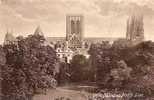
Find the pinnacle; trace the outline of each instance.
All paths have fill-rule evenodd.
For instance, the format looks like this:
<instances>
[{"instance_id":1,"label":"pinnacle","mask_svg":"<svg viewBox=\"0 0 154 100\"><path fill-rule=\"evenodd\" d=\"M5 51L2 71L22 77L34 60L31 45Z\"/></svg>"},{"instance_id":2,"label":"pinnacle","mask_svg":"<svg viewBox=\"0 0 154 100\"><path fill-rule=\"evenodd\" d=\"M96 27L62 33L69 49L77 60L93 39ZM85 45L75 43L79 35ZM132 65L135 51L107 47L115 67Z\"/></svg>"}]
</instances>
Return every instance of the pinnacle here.
<instances>
[{"instance_id":1,"label":"pinnacle","mask_svg":"<svg viewBox=\"0 0 154 100\"><path fill-rule=\"evenodd\" d=\"M40 26L38 26L35 31L34 34L34 35L38 35L43 36L43 34L42 30Z\"/></svg>"}]
</instances>

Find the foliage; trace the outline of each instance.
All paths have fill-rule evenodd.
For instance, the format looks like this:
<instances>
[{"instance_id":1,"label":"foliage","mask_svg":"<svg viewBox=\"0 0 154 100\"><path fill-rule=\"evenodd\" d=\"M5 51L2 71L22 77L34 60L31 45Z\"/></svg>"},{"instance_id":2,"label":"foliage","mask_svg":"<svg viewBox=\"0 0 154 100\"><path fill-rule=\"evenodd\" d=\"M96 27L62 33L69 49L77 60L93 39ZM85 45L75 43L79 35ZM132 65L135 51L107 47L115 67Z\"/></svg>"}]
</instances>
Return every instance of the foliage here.
<instances>
[{"instance_id":1,"label":"foliage","mask_svg":"<svg viewBox=\"0 0 154 100\"><path fill-rule=\"evenodd\" d=\"M70 80L70 64L62 62L59 63L60 68L59 69L59 73L57 74L57 78L56 78L58 82L59 85L63 85L68 83Z\"/></svg>"},{"instance_id":2,"label":"foliage","mask_svg":"<svg viewBox=\"0 0 154 100\"><path fill-rule=\"evenodd\" d=\"M122 60L120 61L118 61L117 64L117 68L111 69L111 70L110 74L113 79L111 84L112 84L113 87L118 88L123 88L123 85L127 84L124 82L128 82L131 77L131 74L130 76L132 69L126 66L128 65Z\"/></svg>"},{"instance_id":3,"label":"foliage","mask_svg":"<svg viewBox=\"0 0 154 100\"><path fill-rule=\"evenodd\" d=\"M103 43L93 44L92 44L90 48L89 53L91 56L90 55L91 64L93 67L95 72L94 76L95 74L95 79L98 83L99 82L106 84L107 81L110 75L109 74L111 69L115 67L116 62L115 57L116 57L112 49L110 44L108 43L110 42L101 42Z\"/></svg>"},{"instance_id":4,"label":"foliage","mask_svg":"<svg viewBox=\"0 0 154 100\"><path fill-rule=\"evenodd\" d=\"M54 49L49 46L44 45L44 42L45 40L43 36L35 35L31 35L26 38L16 38L18 39L17 44L9 44L4 46L4 50L6 55L6 65L3 69L3 80L2 84L3 88L3 93L5 96L4 100L30 100L30 98L27 98L35 94L35 93L38 88L45 89L50 87L54 87L55 83L54 76L56 72L55 71L55 67L57 60L56 55Z\"/></svg>"},{"instance_id":5,"label":"foliage","mask_svg":"<svg viewBox=\"0 0 154 100\"><path fill-rule=\"evenodd\" d=\"M115 88L121 87L124 89L130 89L130 90L139 92L143 93L147 95L152 95L154 92L154 78L153 80L154 70L154 42L148 41L143 42L136 45L133 45L127 41L119 40L121 41L115 41L112 46L107 43L107 41L104 46L104 43L92 44L89 51L90 56L91 54L92 66L94 66L96 70L95 69L97 75L96 80L97 78L97 83L102 86L108 88L112 86Z\"/></svg>"},{"instance_id":6,"label":"foliage","mask_svg":"<svg viewBox=\"0 0 154 100\"><path fill-rule=\"evenodd\" d=\"M75 82L79 82L88 80L88 76L89 78L88 73L89 71L88 62L85 56L81 55L75 55L72 60L70 64L70 69L71 81Z\"/></svg>"},{"instance_id":7,"label":"foliage","mask_svg":"<svg viewBox=\"0 0 154 100\"><path fill-rule=\"evenodd\" d=\"M126 54L127 57L132 57L128 59L127 58L127 62L130 67L132 67L133 71L132 76L133 77L131 81L131 82L128 87L134 90L135 91L143 92L144 94L148 95L152 95L154 92L154 66L153 68L154 62L154 43L150 41L145 41L147 42L143 42L131 48L130 48L133 53L133 54L129 55L131 54Z\"/></svg>"},{"instance_id":8,"label":"foliage","mask_svg":"<svg viewBox=\"0 0 154 100\"><path fill-rule=\"evenodd\" d=\"M1 45L0 46L0 100L2 97L2 83L1 85L2 81L2 69L5 65L6 61L5 56L5 54Z\"/></svg>"}]
</instances>

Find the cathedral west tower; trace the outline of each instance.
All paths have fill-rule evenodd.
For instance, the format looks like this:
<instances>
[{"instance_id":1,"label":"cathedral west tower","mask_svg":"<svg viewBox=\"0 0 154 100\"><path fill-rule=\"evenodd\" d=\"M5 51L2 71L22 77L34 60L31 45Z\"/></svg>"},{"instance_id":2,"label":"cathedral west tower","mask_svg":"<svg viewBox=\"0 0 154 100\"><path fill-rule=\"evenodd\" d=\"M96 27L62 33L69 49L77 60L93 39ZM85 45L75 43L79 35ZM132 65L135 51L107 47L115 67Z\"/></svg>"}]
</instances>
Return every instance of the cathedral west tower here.
<instances>
[{"instance_id":1,"label":"cathedral west tower","mask_svg":"<svg viewBox=\"0 0 154 100\"><path fill-rule=\"evenodd\" d=\"M143 15L139 14L135 14L137 15L132 15L132 16L128 18L127 22L127 26L126 39L129 40L134 43L139 43L143 41L144 39L144 28L143 19Z\"/></svg>"}]
</instances>

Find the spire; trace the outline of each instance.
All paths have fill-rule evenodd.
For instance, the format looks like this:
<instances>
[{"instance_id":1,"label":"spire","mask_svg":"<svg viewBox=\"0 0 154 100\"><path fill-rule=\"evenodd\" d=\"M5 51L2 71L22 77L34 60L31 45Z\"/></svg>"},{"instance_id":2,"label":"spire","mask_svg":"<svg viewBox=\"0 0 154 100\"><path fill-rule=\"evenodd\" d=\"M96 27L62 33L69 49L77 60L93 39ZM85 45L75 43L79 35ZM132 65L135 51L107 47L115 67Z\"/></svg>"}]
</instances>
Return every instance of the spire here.
<instances>
[{"instance_id":1,"label":"spire","mask_svg":"<svg viewBox=\"0 0 154 100\"><path fill-rule=\"evenodd\" d=\"M42 30L40 26L38 26L35 31L34 34L34 35L38 35L43 36L43 34Z\"/></svg>"},{"instance_id":2,"label":"spire","mask_svg":"<svg viewBox=\"0 0 154 100\"><path fill-rule=\"evenodd\" d=\"M130 31L129 33L130 29L130 16L127 20L126 26L127 24L126 31L126 38L128 39L130 36L129 37L130 33L129 35Z\"/></svg>"},{"instance_id":3,"label":"spire","mask_svg":"<svg viewBox=\"0 0 154 100\"><path fill-rule=\"evenodd\" d=\"M4 46L5 45L12 43L16 41L16 39L13 35L11 31L10 33L7 29L7 32L5 36L4 42Z\"/></svg>"}]
</instances>

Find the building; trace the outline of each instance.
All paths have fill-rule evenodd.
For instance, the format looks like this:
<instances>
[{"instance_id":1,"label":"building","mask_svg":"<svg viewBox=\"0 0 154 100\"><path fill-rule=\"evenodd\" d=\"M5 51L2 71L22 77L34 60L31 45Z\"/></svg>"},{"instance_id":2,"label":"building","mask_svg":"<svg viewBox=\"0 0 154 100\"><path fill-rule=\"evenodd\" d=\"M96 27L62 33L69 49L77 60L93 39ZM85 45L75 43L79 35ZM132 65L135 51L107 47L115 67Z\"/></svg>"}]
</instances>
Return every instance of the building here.
<instances>
[{"instance_id":1,"label":"building","mask_svg":"<svg viewBox=\"0 0 154 100\"><path fill-rule=\"evenodd\" d=\"M3 45L16 44L17 43L17 39L13 36L12 32L8 31L7 32L5 36Z\"/></svg>"},{"instance_id":2,"label":"building","mask_svg":"<svg viewBox=\"0 0 154 100\"><path fill-rule=\"evenodd\" d=\"M88 49L86 49L84 48L83 33L83 16L81 15L68 15L70 16L66 16L66 37L60 37L54 38L56 37L51 38L47 38L47 40L53 43L57 43L55 45L55 49L58 57L59 57L62 62L65 62L70 63L70 62L72 59L74 55L81 54L87 57L86 58L90 57L89 56L87 52Z\"/></svg>"},{"instance_id":3,"label":"building","mask_svg":"<svg viewBox=\"0 0 154 100\"><path fill-rule=\"evenodd\" d=\"M70 62L74 55L74 53L69 47L68 49L67 43L66 41L66 46L58 47L57 46L56 51L57 57L61 60L59 61L70 63Z\"/></svg>"},{"instance_id":4,"label":"building","mask_svg":"<svg viewBox=\"0 0 154 100\"><path fill-rule=\"evenodd\" d=\"M124 38L114 38L110 37L112 38L106 37L83 37L83 38L82 42L83 41L82 45L85 44L87 44L89 46L93 43L102 43L102 41L109 41L112 45L113 42L118 40L121 39L126 39ZM59 42L64 43L66 41L66 37L48 37L46 38L47 40L48 41L55 44L55 43Z\"/></svg>"},{"instance_id":5,"label":"building","mask_svg":"<svg viewBox=\"0 0 154 100\"><path fill-rule=\"evenodd\" d=\"M137 43L139 43L143 41L144 39L144 29L143 20L143 16L140 14L135 14L131 16L130 16L127 21L127 28L126 35L126 39L131 41L132 42L136 44Z\"/></svg>"},{"instance_id":6,"label":"building","mask_svg":"<svg viewBox=\"0 0 154 100\"><path fill-rule=\"evenodd\" d=\"M44 34L40 26L37 26L33 34L34 35L39 36L37 35L42 36L44 37ZM53 48L55 47L55 45L49 41L48 42L45 38L45 42L44 40L43 43L41 45L45 46L49 46Z\"/></svg>"},{"instance_id":7,"label":"building","mask_svg":"<svg viewBox=\"0 0 154 100\"><path fill-rule=\"evenodd\" d=\"M37 35L44 36L44 32L43 34L42 30L40 26L36 26L38 27L35 29L34 35Z\"/></svg>"},{"instance_id":8,"label":"building","mask_svg":"<svg viewBox=\"0 0 154 100\"><path fill-rule=\"evenodd\" d=\"M70 16L66 16L66 41L68 41L68 47L72 49L82 48L82 44L83 40L82 42L83 38L83 16L81 15L68 15Z\"/></svg>"}]
</instances>

